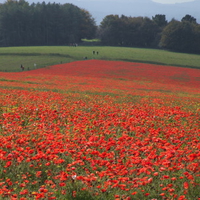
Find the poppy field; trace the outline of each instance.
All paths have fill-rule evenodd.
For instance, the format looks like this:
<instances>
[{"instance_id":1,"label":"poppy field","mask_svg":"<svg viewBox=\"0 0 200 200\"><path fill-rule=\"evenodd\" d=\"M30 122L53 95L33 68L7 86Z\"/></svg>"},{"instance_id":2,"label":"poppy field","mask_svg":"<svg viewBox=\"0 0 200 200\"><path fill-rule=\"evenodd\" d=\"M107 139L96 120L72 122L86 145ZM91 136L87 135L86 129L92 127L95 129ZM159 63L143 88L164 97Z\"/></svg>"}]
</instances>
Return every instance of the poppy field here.
<instances>
[{"instance_id":1,"label":"poppy field","mask_svg":"<svg viewBox=\"0 0 200 200\"><path fill-rule=\"evenodd\" d=\"M34 70L19 72L0 72L0 199L19 200L39 199L82 200L200 200L200 70L196 69L128 62L95 60L86 60L51 66Z\"/></svg>"}]
</instances>

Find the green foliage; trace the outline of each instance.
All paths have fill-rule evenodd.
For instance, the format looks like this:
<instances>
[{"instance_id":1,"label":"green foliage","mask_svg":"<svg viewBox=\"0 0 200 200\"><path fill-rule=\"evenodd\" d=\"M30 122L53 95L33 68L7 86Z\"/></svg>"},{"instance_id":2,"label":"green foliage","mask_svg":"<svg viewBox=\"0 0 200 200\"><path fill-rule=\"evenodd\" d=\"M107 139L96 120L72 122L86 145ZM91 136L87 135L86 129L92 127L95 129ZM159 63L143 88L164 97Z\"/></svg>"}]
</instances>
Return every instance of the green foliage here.
<instances>
[{"instance_id":1,"label":"green foliage","mask_svg":"<svg viewBox=\"0 0 200 200\"><path fill-rule=\"evenodd\" d=\"M26 1L22 0L18 1L10 0L0 5L0 46L18 46L49 45L63 45L71 43L76 43L80 42L82 38L92 38L96 31L96 26L94 20L88 11L80 9L76 6L67 3L63 5L58 4L54 3L52 4L50 3L46 4L45 2L29 5Z\"/></svg>"},{"instance_id":2,"label":"green foliage","mask_svg":"<svg viewBox=\"0 0 200 200\"><path fill-rule=\"evenodd\" d=\"M98 37L100 38L103 45L118 46L141 47L156 48L161 47L170 50L179 52L194 53L200 53L200 25L196 23L196 19L190 15L184 16L181 21L172 20L169 24L167 21L165 15L158 14L151 18L143 17L129 17L122 15L121 17L117 15L107 15L103 20L98 31Z\"/></svg>"},{"instance_id":3,"label":"green foliage","mask_svg":"<svg viewBox=\"0 0 200 200\"><path fill-rule=\"evenodd\" d=\"M184 16L181 21L183 22L186 21L191 23L195 23L196 25L197 21L196 23L196 18L195 18L192 16L187 14L187 15Z\"/></svg>"},{"instance_id":4,"label":"green foliage","mask_svg":"<svg viewBox=\"0 0 200 200\"><path fill-rule=\"evenodd\" d=\"M101 43L100 39L82 39L81 42L81 46L97 46L101 45Z\"/></svg>"},{"instance_id":5,"label":"green foliage","mask_svg":"<svg viewBox=\"0 0 200 200\"><path fill-rule=\"evenodd\" d=\"M101 23L99 31L99 36L101 40L102 43L106 45L116 45L121 42L119 40L120 30L122 28L120 23L120 19L118 15L109 15L105 17Z\"/></svg>"},{"instance_id":6,"label":"green foliage","mask_svg":"<svg viewBox=\"0 0 200 200\"><path fill-rule=\"evenodd\" d=\"M199 29L200 31L200 25L188 22L189 21L184 20L181 22L174 20L172 20L164 29L162 33L161 42L161 46L167 49L176 51L180 52L195 53L199 53L200 51L200 47L199 49L200 43L200 34Z\"/></svg>"},{"instance_id":7,"label":"green foliage","mask_svg":"<svg viewBox=\"0 0 200 200\"><path fill-rule=\"evenodd\" d=\"M160 27L166 26L167 24L166 16L164 15L159 14L155 15L155 17L152 17L152 20Z\"/></svg>"},{"instance_id":8,"label":"green foliage","mask_svg":"<svg viewBox=\"0 0 200 200\"><path fill-rule=\"evenodd\" d=\"M154 42L159 29L157 25L153 21L146 17L145 18L141 17L127 17L123 15L120 17L117 15L107 15L103 20L100 26L99 35L103 44L109 45L120 46L151 47Z\"/></svg>"},{"instance_id":9,"label":"green foliage","mask_svg":"<svg viewBox=\"0 0 200 200\"><path fill-rule=\"evenodd\" d=\"M81 9L82 15L83 15L82 19L81 30L81 38L93 39L93 38L96 33L97 26L96 28L95 23L95 21L91 14L86 10L85 9Z\"/></svg>"}]
</instances>

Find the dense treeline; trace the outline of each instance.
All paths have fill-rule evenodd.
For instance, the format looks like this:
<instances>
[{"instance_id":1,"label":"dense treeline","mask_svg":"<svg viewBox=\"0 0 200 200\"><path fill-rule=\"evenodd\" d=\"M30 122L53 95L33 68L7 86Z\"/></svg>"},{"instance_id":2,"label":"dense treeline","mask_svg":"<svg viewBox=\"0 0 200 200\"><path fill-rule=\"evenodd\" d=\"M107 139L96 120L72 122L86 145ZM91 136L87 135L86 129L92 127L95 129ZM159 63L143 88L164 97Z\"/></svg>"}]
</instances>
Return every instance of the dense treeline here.
<instances>
[{"instance_id":1,"label":"dense treeline","mask_svg":"<svg viewBox=\"0 0 200 200\"><path fill-rule=\"evenodd\" d=\"M164 15L158 14L151 18L145 17L131 17L115 15L107 15L102 21L99 27L96 26L95 21L89 12L74 5L67 3L62 5L54 3L36 3L30 4L24 0L7 0L4 4L0 4L0 46L22 46L45 45L66 45L78 43L84 38L90 39L96 36L100 39L102 45L121 46L137 47L160 48L168 49L173 51L193 53L200 53L200 25L197 23L195 18L190 15L185 15L180 22L174 19L173 19L168 23Z\"/></svg>"},{"instance_id":2,"label":"dense treeline","mask_svg":"<svg viewBox=\"0 0 200 200\"><path fill-rule=\"evenodd\" d=\"M125 46L139 47L164 48L170 50L182 52L195 53L200 53L200 25L197 23L195 18L189 15L182 18L181 22L173 19L168 23L164 15L158 14L151 18L145 17L130 17L114 15L109 15L104 18L100 25L98 31L98 35L104 45Z\"/></svg>"},{"instance_id":3,"label":"dense treeline","mask_svg":"<svg viewBox=\"0 0 200 200\"><path fill-rule=\"evenodd\" d=\"M148 47L153 46L153 44L156 38L159 31L159 26L156 25L153 21L146 17L145 18L141 17L134 18L132 17L127 17L123 15L120 17L117 15L109 15L105 17L101 23L99 31L99 35L103 44L110 45L132 46L144 47Z\"/></svg>"},{"instance_id":4,"label":"dense treeline","mask_svg":"<svg viewBox=\"0 0 200 200\"><path fill-rule=\"evenodd\" d=\"M62 5L54 3L52 4L50 3L46 4L45 2L41 3L33 4L29 5L29 3L23 0L16 1L14 0L9 0L3 4L0 4L0 46L4 46L43 45L63 45L71 43L76 43L80 42L81 38L93 38L95 34L96 30L96 26L94 20L88 11L79 8L71 4L66 4Z\"/></svg>"},{"instance_id":5,"label":"dense treeline","mask_svg":"<svg viewBox=\"0 0 200 200\"><path fill-rule=\"evenodd\" d=\"M194 53L200 53L200 25L196 24L196 23L181 19L183 20L181 22L174 20L171 21L163 30L161 39L160 43L161 47L175 51L181 52Z\"/></svg>"}]
</instances>

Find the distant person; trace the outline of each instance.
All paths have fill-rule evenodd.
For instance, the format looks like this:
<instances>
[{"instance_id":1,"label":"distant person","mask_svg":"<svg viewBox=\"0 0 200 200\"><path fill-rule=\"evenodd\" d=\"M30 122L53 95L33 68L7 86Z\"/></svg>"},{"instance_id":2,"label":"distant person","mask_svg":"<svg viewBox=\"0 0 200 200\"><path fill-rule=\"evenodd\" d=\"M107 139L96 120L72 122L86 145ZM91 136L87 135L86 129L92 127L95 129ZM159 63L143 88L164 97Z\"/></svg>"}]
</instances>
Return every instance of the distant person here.
<instances>
[{"instance_id":1,"label":"distant person","mask_svg":"<svg viewBox=\"0 0 200 200\"><path fill-rule=\"evenodd\" d=\"M97 50L96 54L98 55L99 53Z\"/></svg>"},{"instance_id":2,"label":"distant person","mask_svg":"<svg viewBox=\"0 0 200 200\"><path fill-rule=\"evenodd\" d=\"M24 71L24 68L22 64L21 65L21 70Z\"/></svg>"},{"instance_id":3,"label":"distant person","mask_svg":"<svg viewBox=\"0 0 200 200\"><path fill-rule=\"evenodd\" d=\"M95 51L93 51L93 55L95 55Z\"/></svg>"}]
</instances>

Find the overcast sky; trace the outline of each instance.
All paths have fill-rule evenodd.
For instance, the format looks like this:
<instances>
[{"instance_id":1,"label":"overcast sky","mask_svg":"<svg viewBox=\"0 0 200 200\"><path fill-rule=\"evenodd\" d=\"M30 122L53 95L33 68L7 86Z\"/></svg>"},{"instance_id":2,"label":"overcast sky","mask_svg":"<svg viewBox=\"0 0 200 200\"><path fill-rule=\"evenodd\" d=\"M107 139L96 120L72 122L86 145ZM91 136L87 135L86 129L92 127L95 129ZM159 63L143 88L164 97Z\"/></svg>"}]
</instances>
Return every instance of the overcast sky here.
<instances>
[{"instance_id":1,"label":"overcast sky","mask_svg":"<svg viewBox=\"0 0 200 200\"><path fill-rule=\"evenodd\" d=\"M196 1L194 0L151 0L158 3L167 4L173 4L178 3L189 2ZM31 2L42 2L42 1L42 0L26 0L26 1ZM6 2L6 0L0 0L0 3L2 3ZM43 0L44 1L46 2L50 2L48 1L50 0ZM55 2L58 2L58 0L55 0ZM83 0L79 0L77 1L81 1ZM94 1L96 0L91 0ZM51 2L51 0L50 1Z\"/></svg>"},{"instance_id":2,"label":"overcast sky","mask_svg":"<svg viewBox=\"0 0 200 200\"><path fill-rule=\"evenodd\" d=\"M191 2L195 0L151 0L158 3L169 4L180 3L187 2Z\"/></svg>"}]
</instances>

